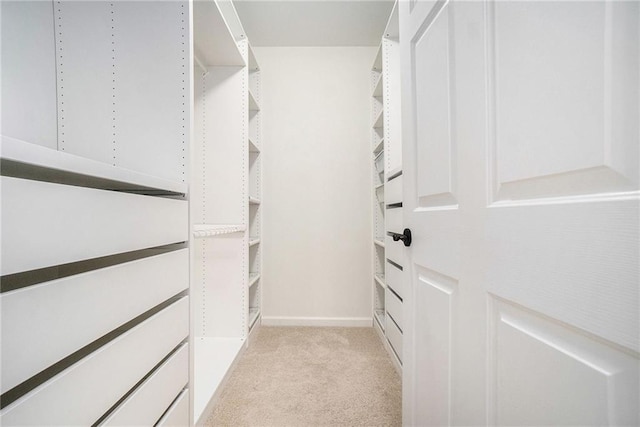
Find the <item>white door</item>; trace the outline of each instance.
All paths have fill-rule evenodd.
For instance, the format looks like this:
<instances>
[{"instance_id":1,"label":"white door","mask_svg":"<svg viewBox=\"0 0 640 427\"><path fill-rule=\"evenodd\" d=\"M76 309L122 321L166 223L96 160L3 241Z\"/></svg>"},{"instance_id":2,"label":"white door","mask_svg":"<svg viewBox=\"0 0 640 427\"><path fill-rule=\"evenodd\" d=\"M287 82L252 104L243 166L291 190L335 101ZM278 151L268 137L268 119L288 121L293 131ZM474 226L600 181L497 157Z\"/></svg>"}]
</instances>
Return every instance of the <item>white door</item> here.
<instances>
[{"instance_id":1,"label":"white door","mask_svg":"<svg viewBox=\"0 0 640 427\"><path fill-rule=\"evenodd\" d=\"M403 87L404 221L413 232L413 243L407 250L404 347L404 424L411 425L639 425L639 231L639 2L409 1L400 2Z\"/></svg>"}]
</instances>

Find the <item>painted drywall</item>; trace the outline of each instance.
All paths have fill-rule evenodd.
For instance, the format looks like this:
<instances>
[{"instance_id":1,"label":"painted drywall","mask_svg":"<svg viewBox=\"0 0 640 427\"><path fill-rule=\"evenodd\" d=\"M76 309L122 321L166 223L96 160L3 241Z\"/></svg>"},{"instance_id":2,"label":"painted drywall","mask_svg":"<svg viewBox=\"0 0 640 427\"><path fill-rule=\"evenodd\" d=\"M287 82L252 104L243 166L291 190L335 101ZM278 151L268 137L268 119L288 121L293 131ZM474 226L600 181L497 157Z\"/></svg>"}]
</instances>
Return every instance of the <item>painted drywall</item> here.
<instances>
[{"instance_id":1,"label":"painted drywall","mask_svg":"<svg viewBox=\"0 0 640 427\"><path fill-rule=\"evenodd\" d=\"M261 93L263 164L263 300L263 320L264 324L371 325L372 289L372 202L370 132L370 71L376 52L374 47L276 47L254 49L261 68Z\"/></svg>"}]
</instances>

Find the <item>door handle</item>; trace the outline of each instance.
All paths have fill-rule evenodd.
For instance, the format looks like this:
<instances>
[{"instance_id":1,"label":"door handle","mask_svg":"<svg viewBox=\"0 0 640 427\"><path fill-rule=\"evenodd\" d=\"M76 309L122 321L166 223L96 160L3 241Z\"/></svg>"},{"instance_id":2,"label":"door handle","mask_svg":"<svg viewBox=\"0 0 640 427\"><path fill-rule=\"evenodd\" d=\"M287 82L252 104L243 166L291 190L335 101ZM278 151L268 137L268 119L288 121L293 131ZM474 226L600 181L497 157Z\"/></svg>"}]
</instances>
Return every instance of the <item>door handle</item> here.
<instances>
[{"instance_id":1,"label":"door handle","mask_svg":"<svg viewBox=\"0 0 640 427\"><path fill-rule=\"evenodd\" d=\"M406 228L405 228L402 234L392 232L388 232L388 234L392 237L394 241L398 241L400 240L403 242L404 246L408 247L410 246L412 241L412 237L410 229Z\"/></svg>"}]
</instances>

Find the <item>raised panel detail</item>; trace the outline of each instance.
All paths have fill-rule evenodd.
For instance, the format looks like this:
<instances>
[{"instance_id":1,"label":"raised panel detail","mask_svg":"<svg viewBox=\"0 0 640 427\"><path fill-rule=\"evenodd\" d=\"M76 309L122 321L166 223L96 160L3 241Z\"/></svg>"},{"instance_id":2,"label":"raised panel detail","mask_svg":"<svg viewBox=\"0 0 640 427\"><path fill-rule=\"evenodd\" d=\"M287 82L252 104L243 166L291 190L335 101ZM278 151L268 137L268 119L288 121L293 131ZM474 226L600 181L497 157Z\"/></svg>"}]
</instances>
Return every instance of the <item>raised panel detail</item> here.
<instances>
[{"instance_id":1,"label":"raised panel detail","mask_svg":"<svg viewBox=\"0 0 640 427\"><path fill-rule=\"evenodd\" d=\"M415 365L417 387L415 399L420 403L416 408L416 419L423 420L428 420L428 425L434 425L443 426L450 425L451 417L451 399L452 345L453 313L455 308L455 294L457 287L457 280L422 267L416 267L417 277L414 278L416 295L415 305L421 309L415 311L415 323L421 325L415 336L415 360L420 362Z\"/></svg>"},{"instance_id":2,"label":"raised panel detail","mask_svg":"<svg viewBox=\"0 0 640 427\"><path fill-rule=\"evenodd\" d=\"M455 136L453 132L452 98L454 88L452 76L454 72L450 42L449 8L445 7L433 23L415 42L412 48L412 62L414 69L416 91L413 101L416 113L417 165L417 187L418 205L424 207L455 205L456 181Z\"/></svg>"},{"instance_id":3,"label":"raised panel detail","mask_svg":"<svg viewBox=\"0 0 640 427\"><path fill-rule=\"evenodd\" d=\"M510 200L629 191L638 190L638 69L638 32L639 6L637 2L497 2L489 7L489 57L492 104L490 110L493 126L493 200Z\"/></svg>"},{"instance_id":4,"label":"raised panel detail","mask_svg":"<svg viewBox=\"0 0 640 427\"><path fill-rule=\"evenodd\" d=\"M490 420L498 425L638 425L637 403L639 398L638 389L638 359L599 339L593 338L563 324L495 298L491 302L493 324L490 331L492 354L490 378Z\"/></svg>"}]
</instances>

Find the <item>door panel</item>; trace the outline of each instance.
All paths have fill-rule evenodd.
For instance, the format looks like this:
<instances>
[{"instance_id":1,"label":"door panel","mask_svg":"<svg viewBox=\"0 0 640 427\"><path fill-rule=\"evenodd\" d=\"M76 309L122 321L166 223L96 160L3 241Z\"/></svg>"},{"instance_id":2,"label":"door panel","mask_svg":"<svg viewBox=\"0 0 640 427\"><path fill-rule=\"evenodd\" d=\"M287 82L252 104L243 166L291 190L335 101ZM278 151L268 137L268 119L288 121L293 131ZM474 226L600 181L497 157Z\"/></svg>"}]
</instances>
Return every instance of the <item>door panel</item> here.
<instances>
[{"instance_id":1,"label":"door panel","mask_svg":"<svg viewBox=\"0 0 640 427\"><path fill-rule=\"evenodd\" d=\"M451 366L452 368L453 320L454 314L457 308L455 304L455 293L457 286L457 280L439 274L425 268L416 268L416 304L421 308L416 314L416 323L423 326L422 330L416 336L416 348L415 359L420 362L416 365L416 402L420 402L417 408L416 416L418 420L428 420L428 425L450 425L451 419L452 402L451 397L452 385Z\"/></svg>"},{"instance_id":2,"label":"door panel","mask_svg":"<svg viewBox=\"0 0 640 427\"><path fill-rule=\"evenodd\" d=\"M489 95L492 99L489 115L493 126L491 143L494 200L510 200L634 190L638 188L638 70L637 55L638 2L565 2L498 2L488 7L489 49L487 50L491 89Z\"/></svg>"},{"instance_id":3,"label":"door panel","mask_svg":"<svg viewBox=\"0 0 640 427\"><path fill-rule=\"evenodd\" d=\"M419 206L428 207L455 204L455 150L451 119L451 61L449 40L450 34L448 10L445 8L426 32L419 34L412 48L412 63L414 67L413 75L425 78L416 78L413 104L416 112L416 137L421 142L417 147L417 155L414 161L417 166L417 195L419 199Z\"/></svg>"},{"instance_id":4,"label":"door panel","mask_svg":"<svg viewBox=\"0 0 640 427\"><path fill-rule=\"evenodd\" d=\"M525 309L499 299L493 299L490 305L492 309L490 335L493 335L489 383L489 400L493 405L488 418L499 425L633 425L638 417L634 412L639 398L637 383L629 374L637 369L637 359L618 348L613 347L564 324L535 314Z\"/></svg>"},{"instance_id":5,"label":"door panel","mask_svg":"<svg viewBox=\"0 0 640 427\"><path fill-rule=\"evenodd\" d=\"M412 229L414 243L405 253L403 309L404 356L404 423L408 425L637 425L639 421L640 284L639 143L639 101L640 3L631 2L424 2L400 3L400 28L403 81L404 225Z\"/></svg>"}]
</instances>

